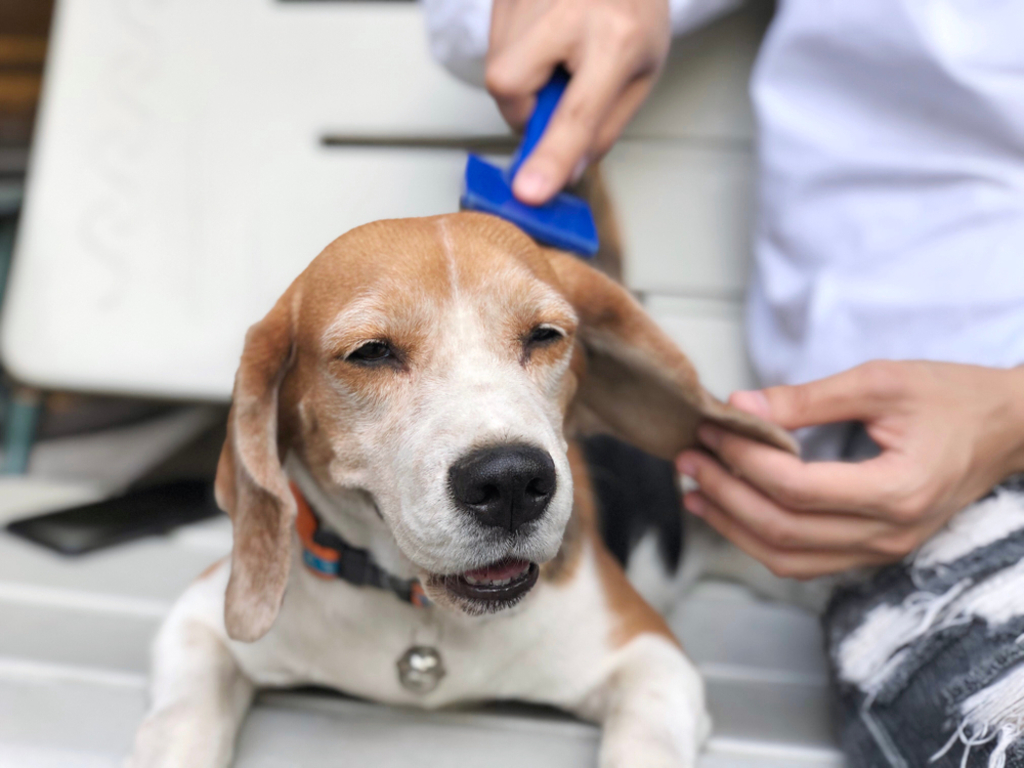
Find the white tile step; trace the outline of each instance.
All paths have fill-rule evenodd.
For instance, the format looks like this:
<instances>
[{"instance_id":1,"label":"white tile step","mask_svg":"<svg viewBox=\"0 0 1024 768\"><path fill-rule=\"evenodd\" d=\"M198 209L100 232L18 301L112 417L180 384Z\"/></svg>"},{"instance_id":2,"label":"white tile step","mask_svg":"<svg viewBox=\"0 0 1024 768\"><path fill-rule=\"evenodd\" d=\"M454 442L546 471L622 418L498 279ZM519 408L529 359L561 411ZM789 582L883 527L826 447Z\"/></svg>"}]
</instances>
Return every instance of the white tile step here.
<instances>
[{"instance_id":1,"label":"white tile step","mask_svg":"<svg viewBox=\"0 0 1024 768\"><path fill-rule=\"evenodd\" d=\"M376 705L320 693L263 693L246 722L238 743L237 768L320 768L366 764L381 768L415 765L419 768L487 765L491 768L517 768L525 764L539 768L581 768L595 766L599 729L553 714L523 710L431 713ZM0 658L0 764L7 768L114 768L124 758L145 705L144 677L49 665L22 665ZM715 735L701 761L701 768L841 768L842 763L833 750Z\"/></svg>"}]
</instances>

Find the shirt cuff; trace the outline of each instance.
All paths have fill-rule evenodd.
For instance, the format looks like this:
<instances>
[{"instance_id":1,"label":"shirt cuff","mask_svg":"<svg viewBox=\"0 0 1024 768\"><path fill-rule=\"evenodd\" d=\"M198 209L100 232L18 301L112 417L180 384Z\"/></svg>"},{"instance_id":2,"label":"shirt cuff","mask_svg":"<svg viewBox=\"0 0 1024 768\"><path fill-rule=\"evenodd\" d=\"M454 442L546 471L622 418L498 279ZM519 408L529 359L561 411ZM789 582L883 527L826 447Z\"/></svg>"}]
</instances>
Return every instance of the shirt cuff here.
<instances>
[{"instance_id":1,"label":"shirt cuff","mask_svg":"<svg viewBox=\"0 0 1024 768\"><path fill-rule=\"evenodd\" d=\"M473 85L483 87L486 52L488 47L491 10L491 0L421 0L424 12L430 48L433 57L458 78ZM670 16L673 34L678 35L689 32L738 7L744 0L669 0Z\"/></svg>"},{"instance_id":2,"label":"shirt cuff","mask_svg":"<svg viewBox=\"0 0 1024 768\"><path fill-rule=\"evenodd\" d=\"M459 79L476 86L483 87L486 52L488 47L491 10L491 0L421 0L426 23L430 50L434 58Z\"/></svg>"},{"instance_id":3,"label":"shirt cuff","mask_svg":"<svg viewBox=\"0 0 1024 768\"><path fill-rule=\"evenodd\" d=\"M673 35L681 35L689 32L735 9L741 5L744 0L669 0L670 16Z\"/></svg>"}]
</instances>

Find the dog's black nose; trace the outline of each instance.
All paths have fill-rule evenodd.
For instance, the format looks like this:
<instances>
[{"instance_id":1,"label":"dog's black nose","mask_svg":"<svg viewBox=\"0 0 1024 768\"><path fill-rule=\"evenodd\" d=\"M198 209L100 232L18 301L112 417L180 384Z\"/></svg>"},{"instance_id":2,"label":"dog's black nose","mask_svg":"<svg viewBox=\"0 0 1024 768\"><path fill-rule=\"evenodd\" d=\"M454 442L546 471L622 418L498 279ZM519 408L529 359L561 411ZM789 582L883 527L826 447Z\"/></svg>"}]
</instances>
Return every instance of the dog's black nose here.
<instances>
[{"instance_id":1,"label":"dog's black nose","mask_svg":"<svg viewBox=\"0 0 1024 768\"><path fill-rule=\"evenodd\" d=\"M545 451L526 445L504 445L477 450L463 457L449 469L449 480L451 495L459 507L472 514L483 524L514 531L526 522L536 519L544 512L556 490L555 468L551 456Z\"/></svg>"}]
</instances>

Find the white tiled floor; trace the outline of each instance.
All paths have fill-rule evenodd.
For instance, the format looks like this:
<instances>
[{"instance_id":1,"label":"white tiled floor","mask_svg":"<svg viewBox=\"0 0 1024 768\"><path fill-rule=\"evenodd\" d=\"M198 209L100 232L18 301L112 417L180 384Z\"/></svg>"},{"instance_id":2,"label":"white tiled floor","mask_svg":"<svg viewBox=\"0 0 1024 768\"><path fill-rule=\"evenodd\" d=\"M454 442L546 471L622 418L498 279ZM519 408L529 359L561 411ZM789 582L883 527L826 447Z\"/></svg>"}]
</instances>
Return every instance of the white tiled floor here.
<instances>
[{"instance_id":1,"label":"white tiled floor","mask_svg":"<svg viewBox=\"0 0 1024 768\"><path fill-rule=\"evenodd\" d=\"M4 768L97 768L119 765L144 708L148 644L165 609L186 584L230 545L230 531L224 518L159 537L77 559L65 559L0 533L0 765ZM704 584L670 619L706 675L716 728L701 768L842 766L829 737L825 674L816 619L795 609L761 604L736 587ZM359 765L390 766L594 766L598 734L595 728L547 713L518 710L432 714L388 708L319 693L277 693L264 695L248 720L240 740L238 765L244 768ZM69 497L69 489L15 480L0 481L0 518L8 519L53 496Z\"/></svg>"}]
</instances>

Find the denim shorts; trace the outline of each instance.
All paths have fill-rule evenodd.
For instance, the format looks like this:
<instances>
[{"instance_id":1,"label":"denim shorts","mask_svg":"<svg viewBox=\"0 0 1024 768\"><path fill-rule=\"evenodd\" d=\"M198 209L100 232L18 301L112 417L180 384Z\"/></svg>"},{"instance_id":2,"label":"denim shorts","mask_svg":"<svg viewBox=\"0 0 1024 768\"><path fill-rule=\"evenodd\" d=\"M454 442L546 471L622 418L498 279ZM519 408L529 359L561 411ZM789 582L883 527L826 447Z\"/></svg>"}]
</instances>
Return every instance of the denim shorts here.
<instances>
[{"instance_id":1,"label":"denim shorts","mask_svg":"<svg viewBox=\"0 0 1024 768\"><path fill-rule=\"evenodd\" d=\"M836 720L841 742L851 768L908 768L976 766L1024 768L1024 476L1016 476L958 514L944 529L901 563L879 570L868 578L836 589L823 618L835 689Z\"/></svg>"}]
</instances>

